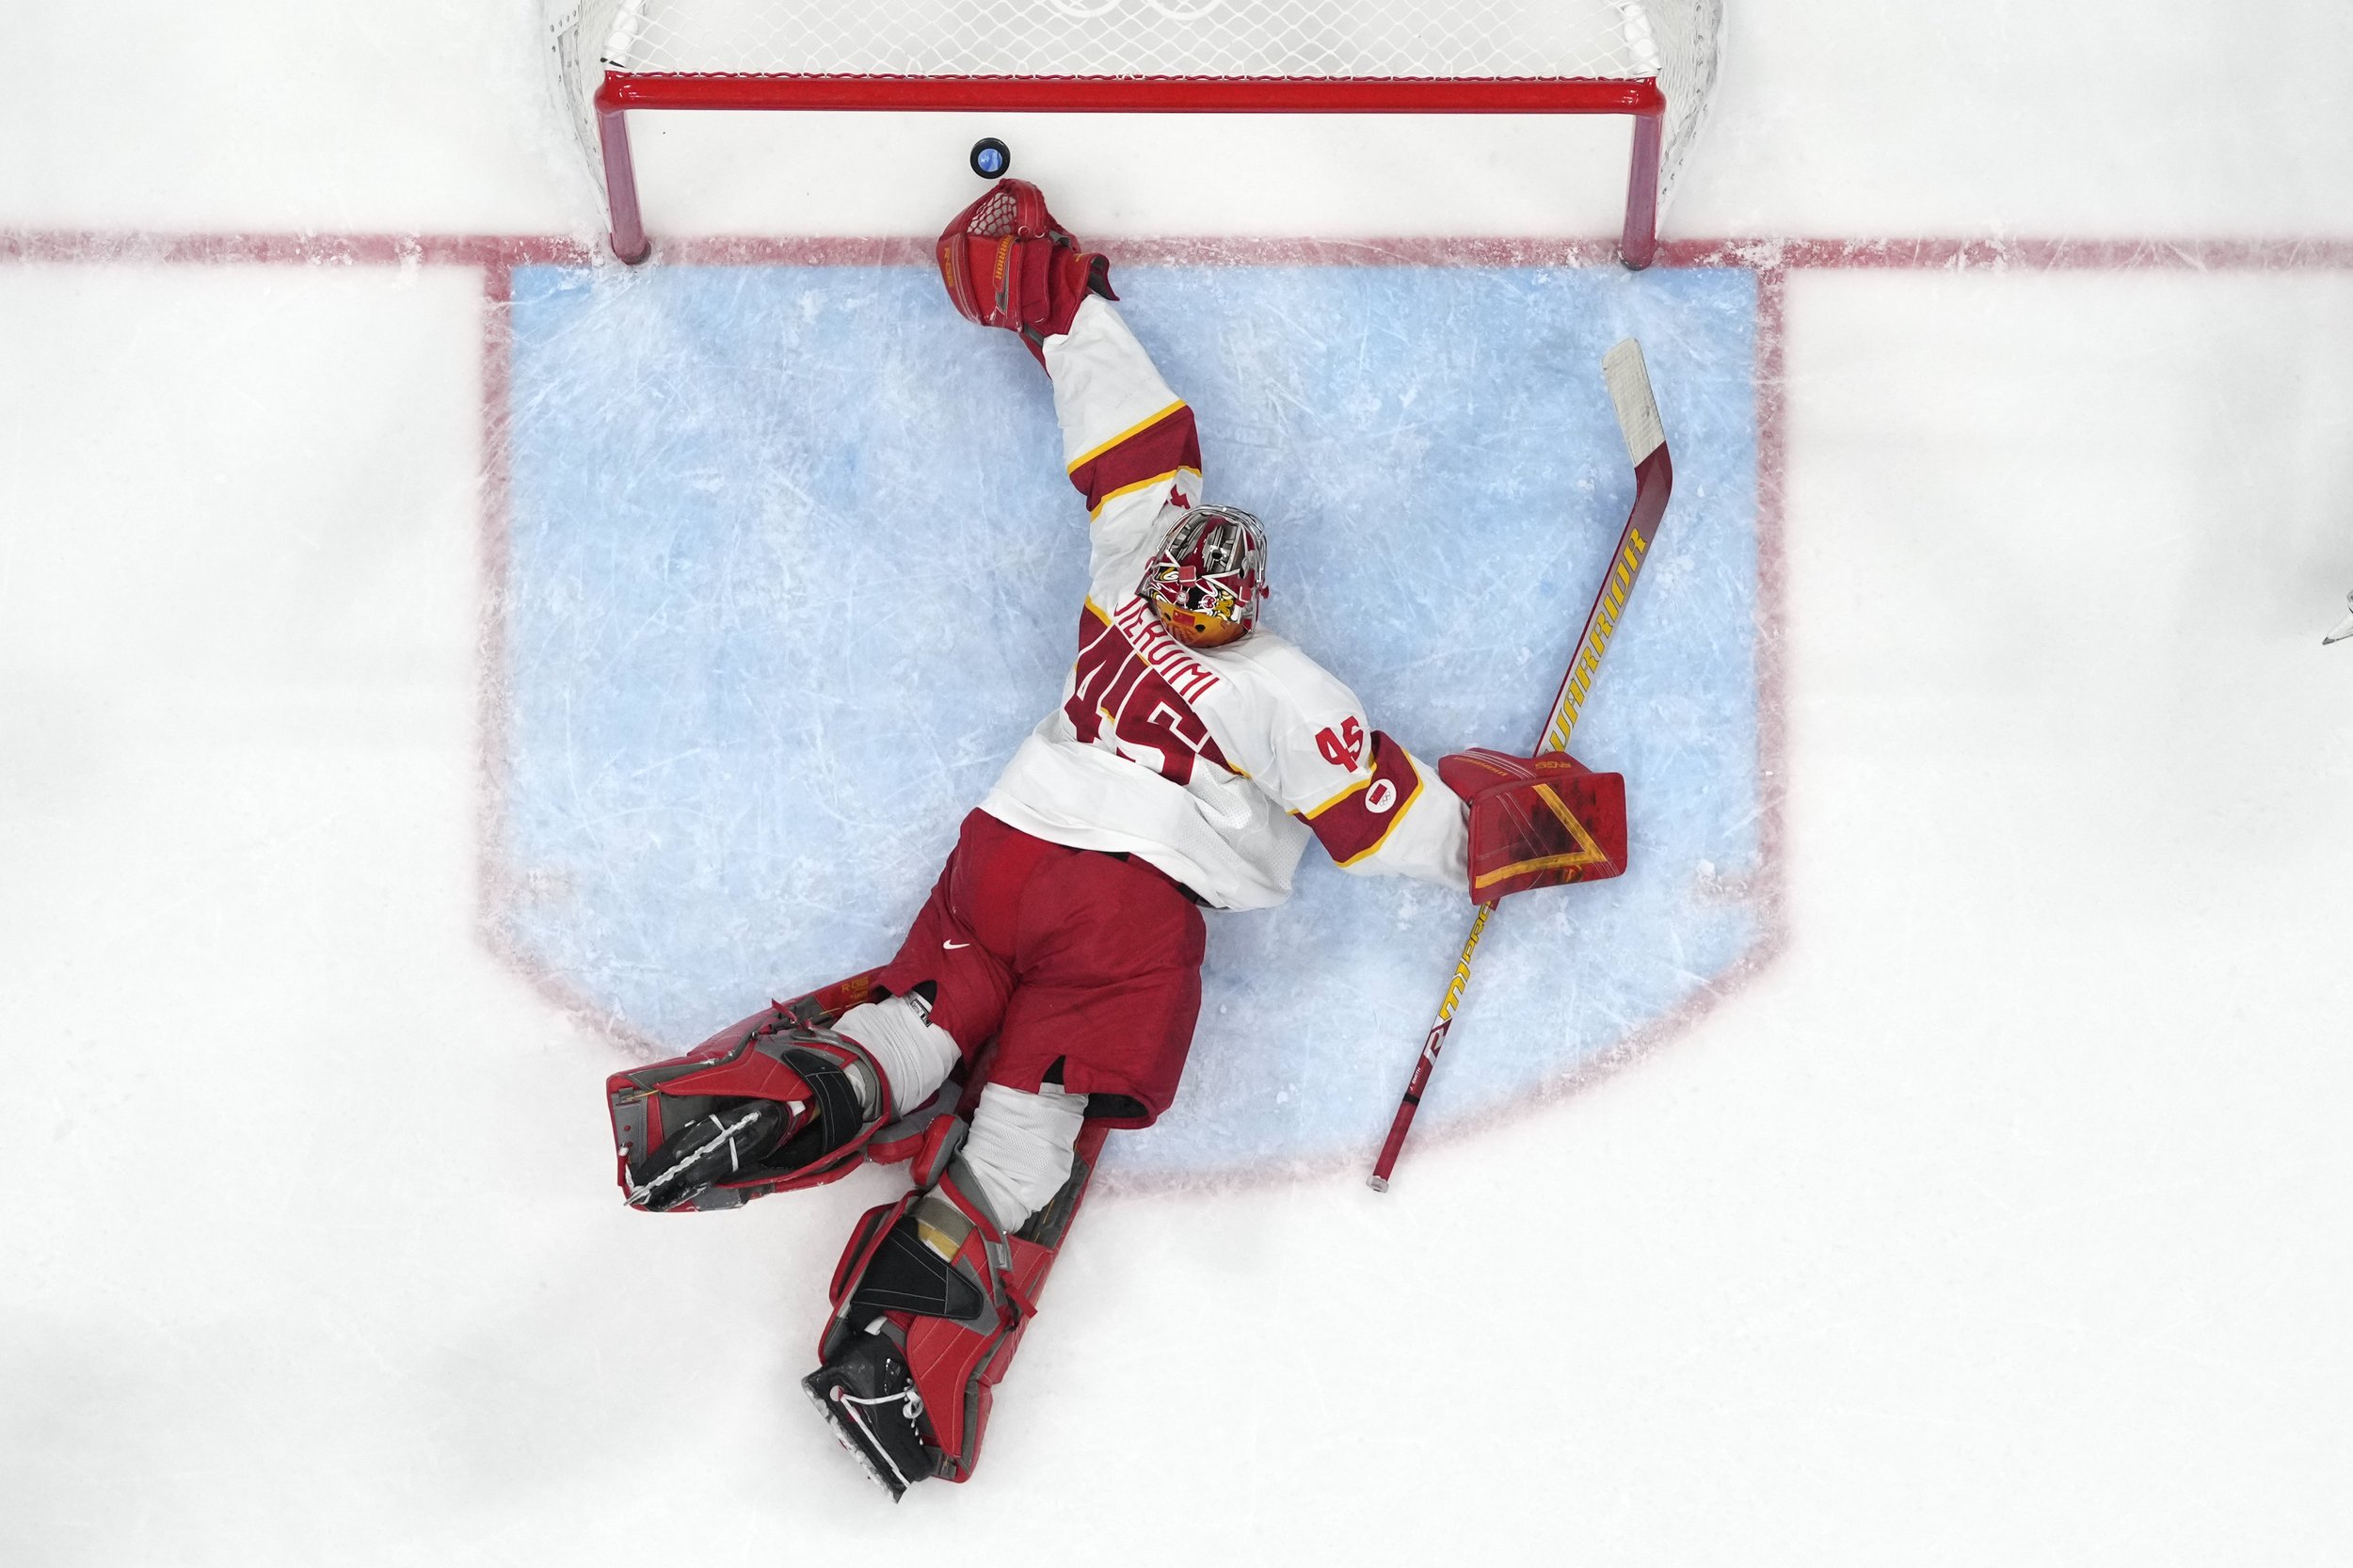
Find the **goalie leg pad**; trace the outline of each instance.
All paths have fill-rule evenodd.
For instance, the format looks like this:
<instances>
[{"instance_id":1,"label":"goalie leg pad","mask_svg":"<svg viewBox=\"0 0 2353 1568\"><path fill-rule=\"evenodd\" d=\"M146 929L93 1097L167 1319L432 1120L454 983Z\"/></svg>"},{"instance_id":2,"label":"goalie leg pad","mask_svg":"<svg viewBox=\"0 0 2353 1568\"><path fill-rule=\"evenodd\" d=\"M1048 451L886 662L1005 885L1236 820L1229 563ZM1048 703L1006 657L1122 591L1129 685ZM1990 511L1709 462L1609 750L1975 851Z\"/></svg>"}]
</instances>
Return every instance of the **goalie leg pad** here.
<instances>
[{"instance_id":1,"label":"goalie leg pad","mask_svg":"<svg viewBox=\"0 0 2353 1568\"><path fill-rule=\"evenodd\" d=\"M606 1086L622 1192L632 1206L651 1210L730 1208L766 1193L834 1180L861 1161L863 1145L893 1113L888 1080L863 1047L825 1027L839 1013L874 995L872 972L741 1019L683 1056L609 1076Z\"/></svg>"},{"instance_id":2,"label":"goalie leg pad","mask_svg":"<svg viewBox=\"0 0 2353 1568\"><path fill-rule=\"evenodd\" d=\"M970 1167L952 1157L935 1184L867 1212L854 1231L830 1287L834 1311L820 1340L822 1367L804 1384L842 1440L888 1488L894 1470L886 1432L862 1430L853 1416L883 1407L847 1404L832 1392L868 1363L894 1361L905 1369L904 1386L929 1474L954 1481L968 1480L976 1466L996 1385L1008 1368L1085 1191L1105 1131L1099 1124L1089 1124L1079 1137L1069 1176L1048 1204L1009 1235L979 1193ZM892 1397L887 1388L856 1396L869 1400ZM887 1341L888 1355L869 1341Z\"/></svg>"}]
</instances>

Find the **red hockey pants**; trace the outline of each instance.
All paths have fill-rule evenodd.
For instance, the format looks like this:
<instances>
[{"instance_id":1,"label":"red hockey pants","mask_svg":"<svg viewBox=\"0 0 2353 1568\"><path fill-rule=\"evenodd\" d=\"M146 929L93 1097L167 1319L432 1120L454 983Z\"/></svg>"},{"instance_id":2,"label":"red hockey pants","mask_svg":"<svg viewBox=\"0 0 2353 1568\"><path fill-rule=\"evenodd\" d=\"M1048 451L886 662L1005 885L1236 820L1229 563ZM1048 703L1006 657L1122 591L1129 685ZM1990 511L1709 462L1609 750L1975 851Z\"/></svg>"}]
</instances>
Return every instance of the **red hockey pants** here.
<instances>
[{"instance_id":1,"label":"red hockey pants","mask_svg":"<svg viewBox=\"0 0 2353 1568\"><path fill-rule=\"evenodd\" d=\"M1068 1091L1095 1096L1089 1116L1115 1127L1146 1127L1168 1107L1181 1076L1198 1013L1206 929L1200 913L1176 882L1144 862L1046 842L975 809L963 822L956 845L899 952L879 979L895 995L931 980L937 988L931 1019L950 1032L969 1062L993 1036L998 1044L985 1070L985 1080L1030 1092L1054 1075Z\"/></svg>"}]
</instances>

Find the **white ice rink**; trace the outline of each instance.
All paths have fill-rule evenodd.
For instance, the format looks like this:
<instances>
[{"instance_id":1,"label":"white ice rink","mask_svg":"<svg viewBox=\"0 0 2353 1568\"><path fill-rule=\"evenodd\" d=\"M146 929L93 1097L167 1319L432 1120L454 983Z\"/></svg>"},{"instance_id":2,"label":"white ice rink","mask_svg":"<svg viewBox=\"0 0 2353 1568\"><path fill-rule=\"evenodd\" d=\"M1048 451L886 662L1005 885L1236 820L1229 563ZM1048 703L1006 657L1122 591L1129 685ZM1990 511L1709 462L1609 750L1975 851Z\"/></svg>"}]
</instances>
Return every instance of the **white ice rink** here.
<instances>
[{"instance_id":1,"label":"white ice rink","mask_svg":"<svg viewBox=\"0 0 2353 1568\"><path fill-rule=\"evenodd\" d=\"M1000 1398L979 1478L886 1505L799 1397L840 1238L897 1170L723 1217L652 1221L617 1202L597 1083L627 1055L486 942L485 751L502 712L484 369L501 342L472 236L590 236L597 217L568 134L542 101L532 6L84 3L16 19L0 186L0 1562L10 1566L943 1563L2335 1564L2353 1560L2353 648L2320 648L2353 577L2353 18L2342 4L1893 7L1819 0L1732 0L1722 95L1666 224L1670 239L1985 239L1971 265L1762 264L1782 303L1778 534L1781 945L1762 972L1628 1066L1482 1133L1414 1144L1385 1198L1352 1175L1096 1195ZM667 123L647 117L637 145L655 234L927 235L973 188L962 151L992 130L1092 237L1607 234L1624 128L1306 120L1096 125L951 118ZM1411 1037L1368 1042L1367 1075L1401 1076ZM346 260L252 263L274 234Z\"/></svg>"}]
</instances>

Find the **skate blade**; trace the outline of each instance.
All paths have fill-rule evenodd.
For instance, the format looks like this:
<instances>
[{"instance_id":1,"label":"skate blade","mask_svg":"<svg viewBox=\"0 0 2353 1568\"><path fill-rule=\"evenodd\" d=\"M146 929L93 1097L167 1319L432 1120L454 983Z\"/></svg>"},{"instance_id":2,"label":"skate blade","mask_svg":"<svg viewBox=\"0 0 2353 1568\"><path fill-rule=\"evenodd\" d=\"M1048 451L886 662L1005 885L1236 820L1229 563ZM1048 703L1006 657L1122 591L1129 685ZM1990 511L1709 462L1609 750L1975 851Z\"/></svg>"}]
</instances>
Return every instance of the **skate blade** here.
<instances>
[{"instance_id":1,"label":"skate blade","mask_svg":"<svg viewBox=\"0 0 2353 1568\"><path fill-rule=\"evenodd\" d=\"M804 1393L817 1409L840 1446L856 1461L872 1481L887 1492L894 1503L901 1501L907 1486L884 1464L869 1451L860 1435L847 1420L840 1407L816 1388L804 1382Z\"/></svg>"}]
</instances>

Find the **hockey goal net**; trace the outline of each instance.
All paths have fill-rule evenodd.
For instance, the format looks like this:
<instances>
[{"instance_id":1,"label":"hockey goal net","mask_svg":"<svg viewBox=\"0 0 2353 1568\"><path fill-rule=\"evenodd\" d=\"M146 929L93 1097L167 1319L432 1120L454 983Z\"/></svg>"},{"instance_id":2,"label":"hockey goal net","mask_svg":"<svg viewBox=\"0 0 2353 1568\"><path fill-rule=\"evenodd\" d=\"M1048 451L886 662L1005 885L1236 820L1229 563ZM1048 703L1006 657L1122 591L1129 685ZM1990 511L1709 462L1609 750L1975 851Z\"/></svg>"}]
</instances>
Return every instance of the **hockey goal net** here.
<instances>
[{"instance_id":1,"label":"hockey goal net","mask_svg":"<svg viewBox=\"0 0 2353 1568\"><path fill-rule=\"evenodd\" d=\"M1630 266L1648 264L1658 215L1696 136L1716 79L1722 0L552 0L548 47L556 88L606 190L615 252L632 263L647 255L625 119L631 109L996 110L1145 113L1620 114L1634 117L1634 143L1621 253Z\"/></svg>"}]
</instances>

